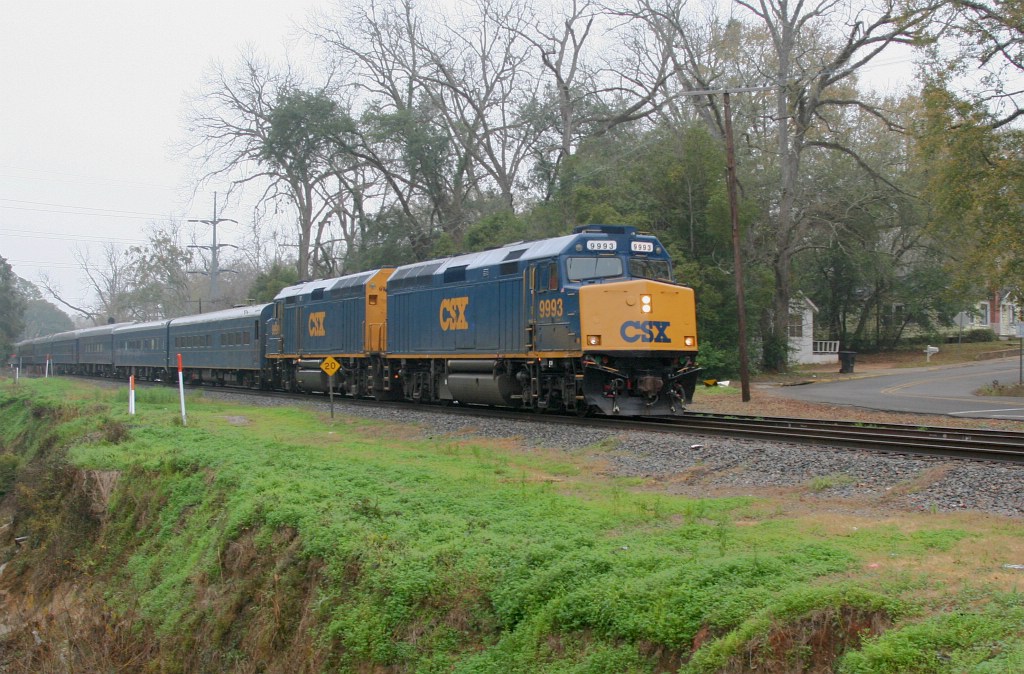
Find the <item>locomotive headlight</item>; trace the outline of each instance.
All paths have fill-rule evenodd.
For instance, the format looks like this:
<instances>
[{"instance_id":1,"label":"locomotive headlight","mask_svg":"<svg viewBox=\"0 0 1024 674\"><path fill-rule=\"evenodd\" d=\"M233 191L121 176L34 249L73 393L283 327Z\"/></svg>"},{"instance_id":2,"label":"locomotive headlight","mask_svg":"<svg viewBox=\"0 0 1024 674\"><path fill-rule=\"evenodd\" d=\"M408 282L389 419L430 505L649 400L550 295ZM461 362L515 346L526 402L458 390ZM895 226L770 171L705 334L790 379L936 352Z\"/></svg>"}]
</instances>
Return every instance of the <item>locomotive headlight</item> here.
<instances>
[{"instance_id":1,"label":"locomotive headlight","mask_svg":"<svg viewBox=\"0 0 1024 674\"><path fill-rule=\"evenodd\" d=\"M641 295L641 313L650 313L652 310L652 299L650 295Z\"/></svg>"},{"instance_id":2,"label":"locomotive headlight","mask_svg":"<svg viewBox=\"0 0 1024 674\"><path fill-rule=\"evenodd\" d=\"M590 346L599 346L601 343L601 335L587 335L587 344Z\"/></svg>"},{"instance_id":3,"label":"locomotive headlight","mask_svg":"<svg viewBox=\"0 0 1024 674\"><path fill-rule=\"evenodd\" d=\"M690 347L694 346L696 341L694 337L692 336L685 336L683 341L685 346Z\"/></svg>"}]
</instances>

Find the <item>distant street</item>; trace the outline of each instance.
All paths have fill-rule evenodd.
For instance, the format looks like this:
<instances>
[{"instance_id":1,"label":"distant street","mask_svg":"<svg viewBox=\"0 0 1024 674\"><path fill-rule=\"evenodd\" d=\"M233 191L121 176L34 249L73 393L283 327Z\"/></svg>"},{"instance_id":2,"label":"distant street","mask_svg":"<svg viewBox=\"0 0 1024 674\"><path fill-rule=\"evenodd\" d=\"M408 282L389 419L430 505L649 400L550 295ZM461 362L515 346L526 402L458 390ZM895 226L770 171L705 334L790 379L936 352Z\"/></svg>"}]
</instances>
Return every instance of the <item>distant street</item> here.
<instances>
[{"instance_id":1,"label":"distant street","mask_svg":"<svg viewBox=\"0 0 1024 674\"><path fill-rule=\"evenodd\" d=\"M885 374L874 372L855 373L848 378L826 382L792 386L771 386L771 394L804 401L852 406L875 410L948 415L955 417L964 417L1024 420L1024 398L1008 397L976 396L973 392L995 381L1006 384L1017 384L1019 375L1019 360L1015 357L962 365L926 368L884 370Z\"/></svg>"}]
</instances>

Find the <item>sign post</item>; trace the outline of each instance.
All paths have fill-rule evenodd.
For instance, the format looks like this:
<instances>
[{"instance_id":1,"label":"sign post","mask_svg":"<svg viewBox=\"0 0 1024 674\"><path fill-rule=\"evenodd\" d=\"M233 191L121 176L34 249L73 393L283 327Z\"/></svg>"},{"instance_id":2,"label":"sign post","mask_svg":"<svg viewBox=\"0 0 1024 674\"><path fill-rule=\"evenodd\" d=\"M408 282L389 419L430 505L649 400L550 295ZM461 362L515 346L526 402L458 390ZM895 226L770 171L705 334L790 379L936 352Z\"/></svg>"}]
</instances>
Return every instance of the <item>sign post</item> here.
<instances>
[{"instance_id":1,"label":"sign post","mask_svg":"<svg viewBox=\"0 0 1024 674\"><path fill-rule=\"evenodd\" d=\"M187 421L185 403L185 398L183 384L183 374L182 357L180 353L177 354L178 375L179 391L182 425L187 427Z\"/></svg>"},{"instance_id":2,"label":"sign post","mask_svg":"<svg viewBox=\"0 0 1024 674\"><path fill-rule=\"evenodd\" d=\"M135 415L135 374L130 375L129 406L129 415Z\"/></svg>"},{"instance_id":3,"label":"sign post","mask_svg":"<svg viewBox=\"0 0 1024 674\"><path fill-rule=\"evenodd\" d=\"M320 369L328 375L328 383L330 403L330 413L332 420L334 417L334 376L340 368L338 361L332 357L328 356L321 364Z\"/></svg>"},{"instance_id":4,"label":"sign post","mask_svg":"<svg viewBox=\"0 0 1024 674\"><path fill-rule=\"evenodd\" d=\"M1024 385L1024 320L1019 320L1016 329L1016 333L1019 340L1019 385Z\"/></svg>"}]
</instances>

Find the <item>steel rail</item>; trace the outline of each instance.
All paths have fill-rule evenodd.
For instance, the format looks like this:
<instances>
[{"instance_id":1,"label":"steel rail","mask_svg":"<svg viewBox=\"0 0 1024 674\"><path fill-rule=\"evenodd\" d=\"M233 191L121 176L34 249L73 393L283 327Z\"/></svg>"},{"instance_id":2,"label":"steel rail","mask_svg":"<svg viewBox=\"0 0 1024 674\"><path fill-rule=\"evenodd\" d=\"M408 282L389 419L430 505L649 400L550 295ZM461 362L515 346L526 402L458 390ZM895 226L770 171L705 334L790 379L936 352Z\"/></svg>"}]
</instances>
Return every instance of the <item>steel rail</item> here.
<instances>
[{"instance_id":1,"label":"steel rail","mask_svg":"<svg viewBox=\"0 0 1024 674\"><path fill-rule=\"evenodd\" d=\"M632 430L676 434L734 437L849 448L898 454L910 454L972 460L1024 463L1024 432L901 424L698 413L687 413L680 417L636 418L586 417L556 414L531 414L508 409L456 404L448 407L404 402L383 402L345 397L335 397L336 404L355 406L373 406L425 411L436 410L449 414L509 419L527 422L568 423L614 431ZM326 395L271 392L240 388L199 386L191 389L246 396L326 403Z\"/></svg>"},{"instance_id":2,"label":"steel rail","mask_svg":"<svg viewBox=\"0 0 1024 674\"><path fill-rule=\"evenodd\" d=\"M1024 463L1024 433L1005 431L912 425L847 422L834 422L825 420L692 414L679 419L653 421L642 424L652 428L663 427L668 431L750 438L769 439L777 441L819 444L893 453L907 453L964 459Z\"/></svg>"}]
</instances>

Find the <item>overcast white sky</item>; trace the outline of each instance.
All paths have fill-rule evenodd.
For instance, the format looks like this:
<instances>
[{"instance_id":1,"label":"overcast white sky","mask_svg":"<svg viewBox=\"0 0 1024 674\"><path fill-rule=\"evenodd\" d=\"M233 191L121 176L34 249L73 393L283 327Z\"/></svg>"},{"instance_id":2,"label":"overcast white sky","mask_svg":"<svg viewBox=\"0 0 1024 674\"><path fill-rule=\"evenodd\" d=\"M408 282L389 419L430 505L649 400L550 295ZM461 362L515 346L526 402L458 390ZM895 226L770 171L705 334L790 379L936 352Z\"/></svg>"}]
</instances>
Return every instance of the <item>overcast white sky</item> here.
<instances>
[{"instance_id":1,"label":"overcast white sky","mask_svg":"<svg viewBox=\"0 0 1024 674\"><path fill-rule=\"evenodd\" d=\"M34 282L47 271L72 301L87 301L72 251L88 245L98 254L105 239L125 243L143 242L146 223L176 218L209 218L212 214L212 186L192 197L186 164L172 157L171 147L183 138L185 101L215 60L232 67L247 44L273 58L302 53L294 47L296 31L313 8L331 6L331 0L178 0L161 4L129 0L43 0L0 0L0 255L8 259L19 276ZM218 230L219 239L231 241L230 223ZM222 214L245 223L250 213L226 212Z\"/></svg>"},{"instance_id":2,"label":"overcast white sky","mask_svg":"<svg viewBox=\"0 0 1024 674\"><path fill-rule=\"evenodd\" d=\"M185 162L174 159L170 148L183 138L186 95L194 91L214 60L232 68L247 45L272 58L283 58L286 52L301 63L302 48L296 45L297 26L304 23L312 9L332 7L334 0L177 0L172 3L141 3L134 0L43 0L0 0L0 251L18 275L36 283L44 271L57 281L69 302L82 303L89 301L72 251L89 247L97 260L104 240L127 244L143 242L146 224L156 221L212 217L213 185L193 196ZM909 58L885 58L872 69L884 78L893 74L893 67L909 74ZM248 207L230 206L219 214L246 223L252 216ZM239 227L226 223L218 230L219 240L230 244Z\"/></svg>"}]
</instances>

